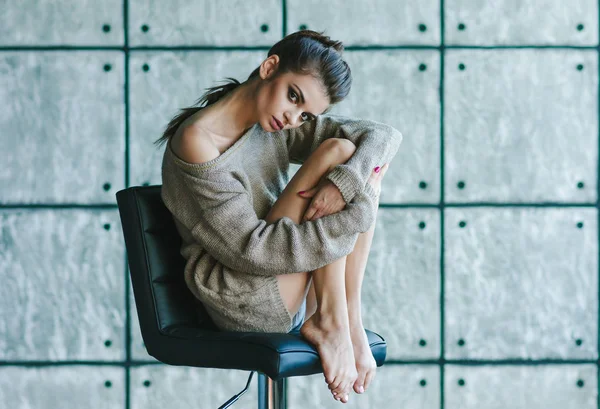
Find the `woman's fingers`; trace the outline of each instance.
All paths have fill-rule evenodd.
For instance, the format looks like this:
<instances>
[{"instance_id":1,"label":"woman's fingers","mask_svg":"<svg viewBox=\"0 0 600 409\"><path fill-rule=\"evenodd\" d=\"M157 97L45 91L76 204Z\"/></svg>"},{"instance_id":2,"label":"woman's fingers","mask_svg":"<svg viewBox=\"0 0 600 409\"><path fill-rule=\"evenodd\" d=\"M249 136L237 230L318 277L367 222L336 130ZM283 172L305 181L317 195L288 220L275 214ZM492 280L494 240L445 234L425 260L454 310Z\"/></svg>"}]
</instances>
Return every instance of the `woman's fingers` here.
<instances>
[{"instance_id":1,"label":"woman's fingers","mask_svg":"<svg viewBox=\"0 0 600 409\"><path fill-rule=\"evenodd\" d=\"M387 163L383 165L379 173L380 178L382 178L385 173L386 173L389 166L388 167L388 163Z\"/></svg>"}]
</instances>

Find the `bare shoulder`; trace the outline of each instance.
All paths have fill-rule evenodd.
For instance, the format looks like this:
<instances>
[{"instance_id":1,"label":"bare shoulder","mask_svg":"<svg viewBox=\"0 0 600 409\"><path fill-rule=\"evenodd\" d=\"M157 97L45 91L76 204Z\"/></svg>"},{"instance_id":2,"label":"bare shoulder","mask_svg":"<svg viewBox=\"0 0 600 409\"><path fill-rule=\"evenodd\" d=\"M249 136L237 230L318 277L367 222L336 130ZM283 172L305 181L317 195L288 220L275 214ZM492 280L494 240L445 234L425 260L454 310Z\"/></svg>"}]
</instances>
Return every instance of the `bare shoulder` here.
<instances>
[{"instance_id":1,"label":"bare shoulder","mask_svg":"<svg viewBox=\"0 0 600 409\"><path fill-rule=\"evenodd\" d=\"M174 136L171 145L176 155L186 162L196 164L207 162L218 157L220 152L210 136L197 127L192 126L188 126L183 129L179 135Z\"/></svg>"}]
</instances>

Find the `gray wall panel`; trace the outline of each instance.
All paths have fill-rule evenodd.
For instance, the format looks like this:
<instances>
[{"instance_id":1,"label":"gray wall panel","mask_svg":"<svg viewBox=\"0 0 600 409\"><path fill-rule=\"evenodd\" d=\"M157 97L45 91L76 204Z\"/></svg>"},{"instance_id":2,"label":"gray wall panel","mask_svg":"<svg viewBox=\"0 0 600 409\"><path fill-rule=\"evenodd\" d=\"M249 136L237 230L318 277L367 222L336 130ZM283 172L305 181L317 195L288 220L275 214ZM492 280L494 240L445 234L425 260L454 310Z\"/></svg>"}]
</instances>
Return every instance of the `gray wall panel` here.
<instances>
[{"instance_id":1,"label":"gray wall panel","mask_svg":"<svg viewBox=\"0 0 600 409\"><path fill-rule=\"evenodd\" d=\"M426 45L438 45L440 41L440 2L434 0L410 1L399 2L394 0L347 1L341 0L330 0L325 2L317 0L287 0L289 33L297 31L303 26L311 30L320 31L326 30L325 34L342 41L347 45L396 45L402 43Z\"/></svg>"},{"instance_id":2,"label":"gray wall panel","mask_svg":"<svg viewBox=\"0 0 600 409\"><path fill-rule=\"evenodd\" d=\"M449 45L517 45L525 44L548 45L572 45L586 46L598 45L598 2L594 0L572 0L566 1L544 0L497 0L492 2L484 0L446 0L445 5L445 42ZM577 29L579 24L583 25L582 30Z\"/></svg>"},{"instance_id":3,"label":"gray wall panel","mask_svg":"<svg viewBox=\"0 0 600 409\"><path fill-rule=\"evenodd\" d=\"M3 170L0 174L0 201L5 204L102 203L115 204L115 192L124 188L125 154L124 86L123 55L116 51L80 52L47 51L43 52L3 52L0 56L0 101L4 107L0 116L0 151L11 153L3 158Z\"/></svg>"},{"instance_id":4,"label":"gray wall panel","mask_svg":"<svg viewBox=\"0 0 600 409\"><path fill-rule=\"evenodd\" d=\"M503 409L507 408L518 409L544 408L551 409L597 409L596 400L597 370L595 365L557 365L535 366L503 366L499 367L485 366L467 366L447 365L445 369L446 381L444 385L445 409Z\"/></svg>"},{"instance_id":5,"label":"gray wall panel","mask_svg":"<svg viewBox=\"0 0 600 409\"><path fill-rule=\"evenodd\" d=\"M378 212L376 228L363 282L362 301L363 318L365 327L381 334L386 340L388 347L387 359L437 359L440 355L440 295L441 288L439 267L441 257L440 218L438 210L424 209L406 209L380 208ZM420 222L426 223L424 229L419 226Z\"/></svg>"},{"instance_id":6,"label":"gray wall panel","mask_svg":"<svg viewBox=\"0 0 600 409\"><path fill-rule=\"evenodd\" d=\"M60 1L46 0L20 0L18 1L3 1L0 5L0 46L6 46L61 45L65 44L87 46L96 45L101 46L120 45L124 42L122 0L85 1L81 0Z\"/></svg>"},{"instance_id":7,"label":"gray wall panel","mask_svg":"<svg viewBox=\"0 0 600 409\"><path fill-rule=\"evenodd\" d=\"M162 365L144 365L131 369L131 409L162 409L166 407L181 408L217 408L234 395L240 392L246 385L249 375L248 371L226 370L222 369L166 366ZM258 394L257 393L258 377L255 372L248 390L230 408L252 408L257 407Z\"/></svg>"},{"instance_id":8,"label":"gray wall panel","mask_svg":"<svg viewBox=\"0 0 600 409\"><path fill-rule=\"evenodd\" d=\"M597 200L598 126L598 52L585 50L541 50L449 50L446 55L445 68L445 167L446 201L541 202L591 202ZM458 181L464 181L465 187L461 190L457 186ZM581 188L577 187L580 180L585 185ZM577 64L582 64L583 69L578 71Z\"/></svg>"},{"instance_id":9,"label":"gray wall panel","mask_svg":"<svg viewBox=\"0 0 600 409\"><path fill-rule=\"evenodd\" d=\"M93 409L118 408L123 406L125 391L125 369L120 367L102 366L89 366L72 365L68 366L42 367L28 367L4 366L0 369L0 407L4 408L35 409L78 409L82 407Z\"/></svg>"},{"instance_id":10,"label":"gray wall panel","mask_svg":"<svg viewBox=\"0 0 600 409\"><path fill-rule=\"evenodd\" d=\"M262 0L258 2L239 0L201 1L173 0L166 2L146 0L131 0L130 5L129 24L130 28L129 41L131 46L150 45L167 45L171 46L188 45L233 46L270 46L279 40L283 22L281 10L281 2L277 0ZM263 25L267 26L263 32Z\"/></svg>"},{"instance_id":11,"label":"gray wall panel","mask_svg":"<svg viewBox=\"0 0 600 409\"><path fill-rule=\"evenodd\" d=\"M39 360L121 360L125 359L124 336L124 292L123 265L124 249L119 216L115 210L39 209L4 209L0 214L2 230L2 261L0 265L0 276L4 277L4 285L0 287L0 352L0 360L34 361Z\"/></svg>"},{"instance_id":12,"label":"gray wall panel","mask_svg":"<svg viewBox=\"0 0 600 409\"><path fill-rule=\"evenodd\" d=\"M446 209L445 228L445 248L446 358L505 359L512 358L535 359L598 359L598 277L597 210L588 208L549 209L493 208ZM581 345L577 345L576 339L582 339ZM579 222L583 223L582 229L576 226Z\"/></svg>"},{"instance_id":13,"label":"gray wall panel","mask_svg":"<svg viewBox=\"0 0 600 409\"><path fill-rule=\"evenodd\" d=\"M438 366L430 365L410 365L396 366L388 365L377 369L376 376L364 395L353 393L343 408L354 409L398 408L400 409L413 408L439 408L441 403L440 382L440 370ZM340 402L333 399L322 374L316 374L310 376L289 378L288 384L290 389L288 400L290 409L320 408L327 409L336 409L340 407Z\"/></svg>"}]
</instances>

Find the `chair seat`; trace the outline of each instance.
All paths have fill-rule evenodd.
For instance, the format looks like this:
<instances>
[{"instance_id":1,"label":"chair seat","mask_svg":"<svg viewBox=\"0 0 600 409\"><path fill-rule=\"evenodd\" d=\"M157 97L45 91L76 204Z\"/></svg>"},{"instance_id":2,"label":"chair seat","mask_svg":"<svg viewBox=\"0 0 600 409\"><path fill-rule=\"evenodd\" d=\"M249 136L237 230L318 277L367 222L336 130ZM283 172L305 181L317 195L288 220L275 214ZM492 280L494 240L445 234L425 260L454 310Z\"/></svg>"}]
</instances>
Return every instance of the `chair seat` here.
<instances>
[{"instance_id":1,"label":"chair seat","mask_svg":"<svg viewBox=\"0 0 600 409\"><path fill-rule=\"evenodd\" d=\"M288 334L249 332L224 332L201 329L179 325L165 328L163 337L154 340L152 344L146 344L149 353L160 361L172 365L179 365L256 371L266 374L270 379L277 380L294 376L309 375L323 372L322 365L316 348L305 340L297 331ZM378 367L383 365L386 354L386 342L379 334L366 329L369 344Z\"/></svg>"}]
</instances>

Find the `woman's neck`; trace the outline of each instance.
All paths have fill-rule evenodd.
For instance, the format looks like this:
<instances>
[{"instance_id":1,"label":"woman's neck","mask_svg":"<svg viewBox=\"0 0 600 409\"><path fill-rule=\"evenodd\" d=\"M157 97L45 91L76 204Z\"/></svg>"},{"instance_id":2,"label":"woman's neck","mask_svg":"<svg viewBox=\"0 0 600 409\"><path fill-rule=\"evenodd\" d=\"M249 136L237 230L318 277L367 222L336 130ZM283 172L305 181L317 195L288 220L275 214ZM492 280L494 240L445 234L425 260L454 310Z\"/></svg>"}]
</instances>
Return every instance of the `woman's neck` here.
<instances>
[{"instance_id":1,"label":"woman's neck","mask_svg":"<svg viewBox=\"0 0 600 409\"><path fill-rule=\"evenodd\" d=\"M236 88L216 102L197 112L202 121L198 126L212 134L223 142L234 141L238 139L250 128L258 122L258 116L255 109L256 105L254 97L255 93L252 84L244 83Z\"/></svg>"}]
</instances>

